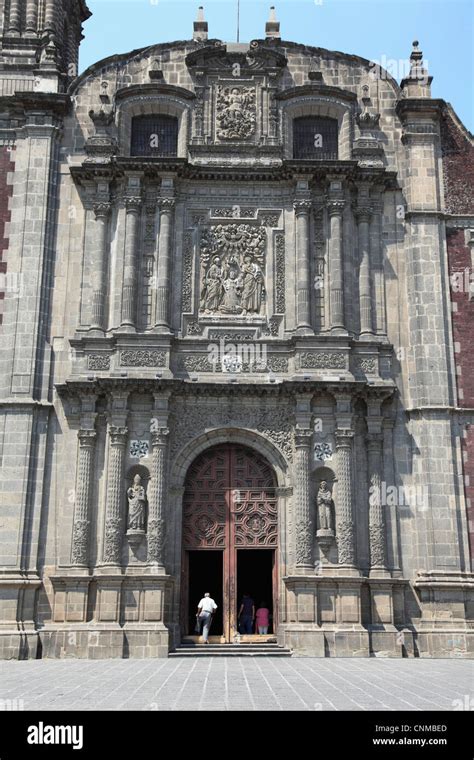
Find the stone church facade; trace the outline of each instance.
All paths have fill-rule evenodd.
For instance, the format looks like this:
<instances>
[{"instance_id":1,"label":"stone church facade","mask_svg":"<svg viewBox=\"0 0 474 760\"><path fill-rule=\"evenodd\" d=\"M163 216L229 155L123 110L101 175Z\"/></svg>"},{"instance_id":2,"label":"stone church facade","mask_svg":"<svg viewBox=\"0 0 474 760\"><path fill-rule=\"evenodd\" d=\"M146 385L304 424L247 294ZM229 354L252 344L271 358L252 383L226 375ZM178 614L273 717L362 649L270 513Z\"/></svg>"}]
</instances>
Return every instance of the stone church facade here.
<instances>
[{"instance_id":1,"label":"stone church facade","mask_svg":"<svg viewBox=\"0 0 474 760\"><path fill-rule=\"evenodd\" d=\"M210 591L220 606L213 633L222 643L238 640L237 604L246 589L271 606L271 635L297 655L467 657L473 653L472 488L474 477L471 271L474 233L472 137L445 101L433 98L419 46L414 42L410 70L399 85L388 73L361 57L283 41L273 11L263 37L242 45L211 39L201 10L190 41L158 45L103 60L76 76L81 27L90 14L83 0L1 1L0 192L1 342L0 371L0 657L162 657L193 633L193 613L203 591Z\"/></svg>"}]
</instances>

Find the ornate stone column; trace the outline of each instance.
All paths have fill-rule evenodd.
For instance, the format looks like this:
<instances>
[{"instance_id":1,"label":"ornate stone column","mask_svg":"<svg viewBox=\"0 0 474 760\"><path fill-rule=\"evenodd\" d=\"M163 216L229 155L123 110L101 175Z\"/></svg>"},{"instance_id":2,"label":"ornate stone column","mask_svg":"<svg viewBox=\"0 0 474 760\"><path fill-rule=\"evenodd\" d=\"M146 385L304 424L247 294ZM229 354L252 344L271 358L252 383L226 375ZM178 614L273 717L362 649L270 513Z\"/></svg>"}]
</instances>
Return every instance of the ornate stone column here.
<instances>
[{"instance_id":1,"label":"ornate stone column","mask_svg":"<svg viewBox=\"0 0 474 760\"><path fill-rule=\"evenodd\" d=\"M135 330L136 312L136 280L138 239L139 217L141 206L141 198L137 196L129 196L125 198L126 214L124 275L123 284L121 326L129 330Z\"/></svg>"},{"instance_id":2,"label":"ornate stone column","mask_svg":"<svg viewBox=\"0 0 474 760\"><path fill-rule=\"evenodd\" d=\"M89 556L90 518L89 520L90 501L96 440L96 433L94 429L80 429L78 433L78 460L75 495L75 504L73 524L72 552L71 556L73 565L88 566Z\"/></svg>"},{"instance_id":3,"label":"ornate stone column","mask_svg":"<svg viewBox=\"0 0 474 760\"><path fill-rule=\"evenodd\" d=\"M337 475L338 479L337 490L336 517L336 529L339 564L355 568L355 531L352 502L353 504L352 452L354 432L348 429L337 429L335 433L337 458Z\"/></svg>"},{"instance_id":4,"label":"ornate stone column","mask_svg":"<svg viewBox=\"0 0 474 760\"><path fill-rule=\"evenodd\" d=\"M107 235L108 227L107 223L110 210L110 203L101 201L94 204L93 208L96 221L96 242L95 240L96 249L91 276L92 284L92 329L97 329L103 331L106 329L105 318L105 312L106 282Z\"/></svg>"},{"instance_id":5,"label":"ornate stone column","mask_svg":"<svg viewBox=\"0 0 474 760\"><path fill-rule=\"evenodd\" d=\"M359 274L360 314L360 335L371 336L373 333L371 283L369 253L369 227L372 209L369 205L357 206L355 211L358 224L358 234L360 265Z\"/></svg>"},{"instance_id":6,"label":"ornate stone column","mask_svg":"<svg viewBox=\"0 0 474 760\"><path fill-rule=\"evenodd\" d=\"M386 335L387 330L386 321L385 282L384 274L383 257L382 223L383 213L383 195L381 191L372 202L372 213L370 229L370 258L373 276L374 286L373 325L375 334L380 335Z\"/></svg>"},{"instance_id":7,"label":"ornate stone column","mask_svg":"<svg viewBox=\"0 0 474 760\"><path fill-rule=\"evenodd\" d=\"M152 443L152 456L151 477L149 489L149 513L147 530L148 544L148 562L157 565L159 571L165 572L164 563L165 506L166 502L166 470L169 428L161 427L152 431L151 437Z\"/></svg>"},{"instance_id":8,"label":"ornate stone column","mask_svg":"<svg viewBox=\"0 0 474 760\"><path fill-rule=\"evenodd\" d=\"M309 223L309 216L312 206L311 200L298 199L294 201L294 206L296 218L297 268L297 330L304 333L312 333L310 313L310 246Z\"/></svg>"},{"instance_id":9,"label":"ornate stone column","mask_svg":"<svg viewBox=\"0 0 474 760\"><path fill-rule=\"evenodd\" d=\"M312 437L312 429L297 429L295 433L295 440L296 452L295 465L296 485L295 490L296 500L296 561L297 571L305 573L314 572L314 566L312 562L312 556L313 540L311 520L310 487L310 456Z\"/></svg>"},{"instance_id":10,"label":"ornate stone column","mask_svg":"<svg viewBox=\"0 0 474 760\"><path fill-rule=\"evenodd\" d=\"M160 219L159 250L157 274L157 291L156 314L155 326L166 332L169 332L169 300L171 265L171 250L172 218L175 201L173 198L161 198L159 202L160 208Z\"/></svg>"},{"instance_id":11,"label":"ornate stone column","mask_svg":"<svg viewBox=\"0 0 474 760\"><path fill-rule=\"evenodd\" d=\"M43 27L44 31L56 32L56 0L45 0L45 9L44 22Z\"/></svg>"},{"instance_id":12,"label":"ornate stone column","mask_svg":"<svg viewBox=\"0 0 474 760\"><path fill-rule=\"evenodd\" d=\"M8 25L8 34L19 34L21 27L21 15L20 0L10 0L10 7Z\"/></svg>"},{"instance_id":13,"label":"ornate stone column","mask_svg":"<svg viewBox=\"0 0 474 760\"><path fill-rule=\"evenodd\" d=\"M120 566L121 562L122 542L124 532L123 523L122 503L124 487L123 480L123 473L128 433L128 427L111 425L109 429L109 450L105 526L105 534L103 556L103 563Z\"/></svg>"},{"instance_id":14,"label":"ornate stone column","mask_svg":"<svg viewBox=\"0 0 474 760\"><path fill-rule=\"evenodd\" d=\"M345 332L344 317L344 301L343 252L342 221L342 216L345 203L344 199L330 199L328 203L329 222L330 226L329 253L330 300L330 324L332 332Z\"/></svg>"},{"instance_id":15,"label":"ornate stone column","mask_svg":"<svg viewBox=\"0 0 474 760\"><path fill-rule=\"evenodd\" d=\"M38 0L27 0L26 9L26 33L36 33L37 29L37 25L38 17L37 8Z\"/></svg>"},{"instance_id":16,"label":"ornate stone column","mask_svg":"<svg viewBox=\"0 0 474 760\"><path fill-rule=\"evenodd\" d=\"M379 433L371 433L367 438L368 448L369 490L369 521L370 571L371 575L386 571L387 562L386 543L386 532L382 501L382 445L383 435Z\"/></svg>"}]
</instances>

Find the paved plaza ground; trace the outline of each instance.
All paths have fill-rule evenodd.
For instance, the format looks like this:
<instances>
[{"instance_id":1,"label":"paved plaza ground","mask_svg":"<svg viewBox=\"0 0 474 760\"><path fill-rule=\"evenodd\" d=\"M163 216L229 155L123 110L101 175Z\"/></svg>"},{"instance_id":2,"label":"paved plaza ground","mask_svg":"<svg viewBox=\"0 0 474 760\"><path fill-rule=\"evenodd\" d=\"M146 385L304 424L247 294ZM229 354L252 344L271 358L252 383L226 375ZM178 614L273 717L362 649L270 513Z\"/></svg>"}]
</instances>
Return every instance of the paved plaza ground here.
<instances>
[{"instance_id":1,"label":"paved plaza ground","mask_svg":"<svg viewBox=\"0 0 474 760\"><path fill-rule=\"evenodd\" d=\"M474 709L474 662L462 660L372 659L259 658L239 657L150 660L69 660L5 661L0 663L0 709L47 710L263 710L271 711L292 710L462 710Z\"/></svg>"}]
</instances>

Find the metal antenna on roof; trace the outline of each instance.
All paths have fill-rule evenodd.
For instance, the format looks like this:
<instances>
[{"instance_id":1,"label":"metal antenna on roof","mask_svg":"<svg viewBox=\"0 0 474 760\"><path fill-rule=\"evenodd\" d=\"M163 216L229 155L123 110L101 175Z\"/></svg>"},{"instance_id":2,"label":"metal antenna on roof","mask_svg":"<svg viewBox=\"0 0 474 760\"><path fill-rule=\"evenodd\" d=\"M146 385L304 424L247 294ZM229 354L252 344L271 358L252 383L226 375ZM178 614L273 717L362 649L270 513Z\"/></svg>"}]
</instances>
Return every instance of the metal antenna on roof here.
<instances>
[{"instance_id":1,"label":"metal antenna on roof","mask_svg":"<svg viewBox=\"0 0 474 760\"><path fill-rule=\"evenodd\" d=\"M237 0L237 42L241 41L240 40L240 0Z\"/></svg>"}]
</instances>

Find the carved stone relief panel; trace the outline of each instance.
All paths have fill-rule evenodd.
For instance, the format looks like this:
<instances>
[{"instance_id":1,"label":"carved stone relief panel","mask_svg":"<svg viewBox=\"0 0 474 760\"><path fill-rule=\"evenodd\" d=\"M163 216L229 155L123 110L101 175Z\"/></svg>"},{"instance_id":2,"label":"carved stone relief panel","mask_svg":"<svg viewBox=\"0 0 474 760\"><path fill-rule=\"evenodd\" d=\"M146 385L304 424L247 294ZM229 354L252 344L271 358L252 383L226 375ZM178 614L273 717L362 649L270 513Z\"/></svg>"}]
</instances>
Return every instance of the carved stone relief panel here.
<instances>
[{"instance_id":1,"label":"carved stone relief panel","mask_svg":"<svg viewBox=\"0 0 474 760\"><path fill-rule=\"evenodd\" d=\"M222 141L246 140L254 136L256 131L256 92L255 87L229 86L218 85L217 89L216 110L216 134L218 139Z\"/></svg>"},{"instance_id":2,"label":"carved stone relief panel","mask_svg":"<svg viewBox=\"0 0 474 760\"><path fill-rule=\"evenodd\" d=\"M265 282L265 254L267 238L265 228L247 224L212 225L202 231L200 243L200 312L207 315L215 314L230 315L259 315L263 312L266 295Z\"/></svg>"}]
</instances>

